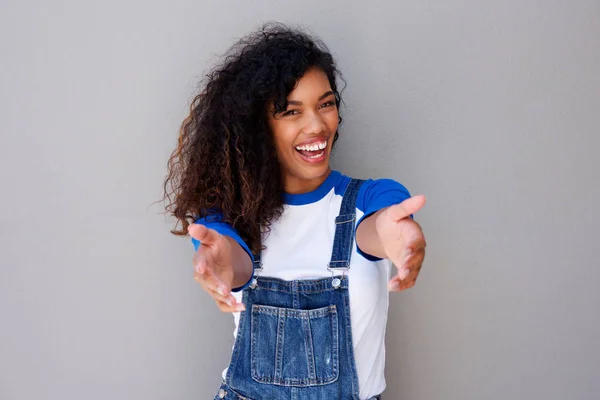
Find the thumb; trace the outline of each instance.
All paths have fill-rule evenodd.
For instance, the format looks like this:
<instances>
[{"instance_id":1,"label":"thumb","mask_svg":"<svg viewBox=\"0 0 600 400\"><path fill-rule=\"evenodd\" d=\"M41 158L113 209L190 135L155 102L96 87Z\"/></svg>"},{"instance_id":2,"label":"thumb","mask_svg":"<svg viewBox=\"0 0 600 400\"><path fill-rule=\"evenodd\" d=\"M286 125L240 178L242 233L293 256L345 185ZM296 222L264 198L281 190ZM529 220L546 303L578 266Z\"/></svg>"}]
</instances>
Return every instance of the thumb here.
<instances>
[{"instance_id":1,"label":"thumb","mask_svg":"<svg viewBox=\"0 0 600 400\"><path fill-rule=\"evenodd\" d=\"M419 210L425 205L426 199L424 195L418 195L405 200L400 203L395 205L389 206L388 210L388 214L394 221L398 221L411 215L415 213Z\"/></svg>"},{"instance_id":2,"label":"thumb","mask_svg":"<svg viewBox=\"0 0 600 400\"><path fill-rule=\"evenodd\" d=\"M201 244L208 245L215 243L219 236L219 233L212 229L210 229L203 225L194 223L188 226L188 232L190 236L197 240L201 242Z\"/></svg>"}]
</instances>

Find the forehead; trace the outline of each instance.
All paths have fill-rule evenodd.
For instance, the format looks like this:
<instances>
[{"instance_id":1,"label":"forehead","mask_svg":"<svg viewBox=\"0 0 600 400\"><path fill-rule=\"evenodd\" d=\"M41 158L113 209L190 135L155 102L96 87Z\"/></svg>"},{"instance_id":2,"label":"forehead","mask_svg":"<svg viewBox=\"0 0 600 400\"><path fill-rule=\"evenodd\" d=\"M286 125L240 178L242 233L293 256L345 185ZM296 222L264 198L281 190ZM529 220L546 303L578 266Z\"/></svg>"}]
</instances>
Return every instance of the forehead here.
<instances>
[{"instance_id":1,"label":"forehead","mask_svg":"<svg viewBox=\"0 0 600 400\"><path fill-rule=\"evenodd\" d=\"M301 98L307 99L313 97L318 97L331 90L331 86L328 77L321 69L313 67L306 71L306 73L298 80L294 89L290 93L287 100L301 100Z\"/></svg>"}]
</instances>

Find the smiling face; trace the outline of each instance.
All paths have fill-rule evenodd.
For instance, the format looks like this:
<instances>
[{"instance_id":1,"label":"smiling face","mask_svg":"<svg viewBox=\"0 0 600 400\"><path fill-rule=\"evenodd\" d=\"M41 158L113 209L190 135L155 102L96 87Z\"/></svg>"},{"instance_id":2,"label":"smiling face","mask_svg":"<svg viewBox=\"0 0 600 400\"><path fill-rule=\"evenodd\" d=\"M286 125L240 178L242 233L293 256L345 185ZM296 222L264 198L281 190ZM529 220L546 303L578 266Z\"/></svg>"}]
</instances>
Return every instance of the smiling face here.
<instances>
[{"instance_id":1,"label":"smiling face","mask_svg":"<svg viewBox=\"0 0 600 400\"><path fill-rule=\"evenodd\" d=\"M273 134L278 159L283 170L283 176L285 184L285 191L293 194L310 192L315 189L326 179L330 172L329 161L334 138L338 127L338 112L335 96L326 74L318 68L311 68L298 80L294 89L287 97L288 106L286 110L274 115L270 112L268 118L270 128Z\"/></svg>"}]
</instances>

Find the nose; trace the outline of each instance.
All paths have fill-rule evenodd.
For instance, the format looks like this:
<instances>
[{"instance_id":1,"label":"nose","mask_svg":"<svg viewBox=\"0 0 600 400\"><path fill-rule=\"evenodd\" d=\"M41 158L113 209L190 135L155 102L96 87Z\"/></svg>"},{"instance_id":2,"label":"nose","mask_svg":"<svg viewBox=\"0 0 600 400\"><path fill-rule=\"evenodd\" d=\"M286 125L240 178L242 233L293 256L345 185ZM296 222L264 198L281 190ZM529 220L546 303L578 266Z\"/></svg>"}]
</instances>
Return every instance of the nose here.
<instances>
[{"instance_id":1,"label":"nose","mask_svg":"<svg viewBox=\"0 0 600 400\"><path fill-rule=\"evenodd\" d=\"M322 115L318 112L313 112L305 114L307 115L306 119L306 123L303 130L306 134L317 135L322 133L326 131L326 125Z\"/></svg>"}]
</instances>

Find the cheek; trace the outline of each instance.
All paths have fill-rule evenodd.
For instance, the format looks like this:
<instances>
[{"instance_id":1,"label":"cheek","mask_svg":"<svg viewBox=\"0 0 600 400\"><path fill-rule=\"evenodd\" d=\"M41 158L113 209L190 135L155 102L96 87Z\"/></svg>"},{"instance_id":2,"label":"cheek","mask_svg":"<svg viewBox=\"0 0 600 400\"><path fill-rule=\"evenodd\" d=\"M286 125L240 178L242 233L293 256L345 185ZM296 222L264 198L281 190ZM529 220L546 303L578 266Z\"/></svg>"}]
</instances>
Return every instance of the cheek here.
<instances>
[{"instance_id":1,"label":"cheek","mask_svg":"<svg viewBox=\"0 0 600 400\"><path fill-rule=\"evenodd\" d=\"M337 130L339 122L339 116L338 112L332 112L327 115L326 122L326 124L331 132L335 132Z\"/></svg>"},{"instance_id":2,"label":"cheek","mask_svg":"<svg viewBox=\"0 0 600 400\"><path fill-rule=\"evenodd\" d=\"M293 127L281 124L279 125L274 125L272 128L275 146L279 154L284 153L289 151L292 147L293 142L296 136Z\"/></svg>"}]
</instances>

